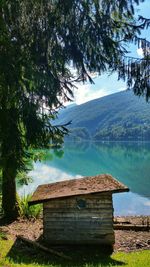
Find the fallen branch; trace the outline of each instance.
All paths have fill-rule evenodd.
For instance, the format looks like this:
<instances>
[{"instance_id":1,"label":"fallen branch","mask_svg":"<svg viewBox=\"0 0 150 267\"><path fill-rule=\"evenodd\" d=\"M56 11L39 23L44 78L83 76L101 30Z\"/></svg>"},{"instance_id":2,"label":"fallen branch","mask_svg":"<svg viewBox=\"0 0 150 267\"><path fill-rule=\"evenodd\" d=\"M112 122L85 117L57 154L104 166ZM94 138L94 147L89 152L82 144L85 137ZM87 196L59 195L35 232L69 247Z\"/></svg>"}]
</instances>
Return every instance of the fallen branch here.
<instances>
[{"instance_id":1,"label":"fallen branch","mask_svg":"<svg viewBox=\"0 0 150 267\"><path fill-rule=\"evenodd\" d=\"M48 252L62 258L69 260L71 260L71 257L65 255L61 252L56 251L52 249L46 247L40 244L39 243L32 240L30 240L20 235L18 235L17 238L29 244L33 245L33 246L38 248L46 252Z\"/></svg>"},{"instance_id":2,"label":"fallen branch","mask_svg":"<svg viewBox=\"0 0 150 267\"><path fill-rule=\"evenodd\" d=\"M115 229L113 230L126 230L141 231L148 231L150 230L150 226L148 225L149 226L145 225L140 225L126 224L114 224L113 228Z\"/></svg>"}]
</instances>

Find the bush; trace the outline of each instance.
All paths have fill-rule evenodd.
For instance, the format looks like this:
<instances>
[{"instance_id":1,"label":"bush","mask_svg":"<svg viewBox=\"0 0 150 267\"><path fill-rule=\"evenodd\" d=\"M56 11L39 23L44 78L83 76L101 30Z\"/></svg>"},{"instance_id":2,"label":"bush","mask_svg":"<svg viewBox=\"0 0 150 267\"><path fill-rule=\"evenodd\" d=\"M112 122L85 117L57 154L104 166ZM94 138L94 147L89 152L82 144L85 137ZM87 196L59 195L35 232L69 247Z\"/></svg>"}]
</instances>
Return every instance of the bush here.
<instances>
[{"instance_id":1,"label":"bush","mask_svg":"<svg viewBox=\"0 0 150 267\"><path fill-rule=\"evenodd\" d=\"M20 198L19 205L20 205L21 215L22 217L30 219L31 218L39 218L42 214L42 204L37 204L33 206L29 206L27 202L31 200L31 196L29 193L28 195L24 195L24 196Z\"/></svg>"}]
</instances>

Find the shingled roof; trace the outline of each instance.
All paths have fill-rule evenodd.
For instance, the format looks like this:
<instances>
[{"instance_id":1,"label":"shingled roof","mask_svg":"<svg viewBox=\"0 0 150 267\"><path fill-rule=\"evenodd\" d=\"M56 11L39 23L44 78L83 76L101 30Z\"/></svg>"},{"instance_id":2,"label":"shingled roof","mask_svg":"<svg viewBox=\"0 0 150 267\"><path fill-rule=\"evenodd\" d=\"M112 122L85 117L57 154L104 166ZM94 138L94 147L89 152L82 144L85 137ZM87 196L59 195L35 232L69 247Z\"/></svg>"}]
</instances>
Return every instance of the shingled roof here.
<instances>
[{"instance_id":1,"label":"shingled roof","mask_svg":"<svg viewBox=\"0 0 150 267\"><path fill-rule=\"evenodd\" d=\"M129 191L129 188L124 185L108 174L101 174L101 175L86 177L77 179L67 180L49 184L46 184L38 186L31 199L28 204L31 205L48 201L48 200L61 198L74 196L77 195L91 194L103 192L110 192L114 193L121 192Z\"/></svg>"}]
</instances>

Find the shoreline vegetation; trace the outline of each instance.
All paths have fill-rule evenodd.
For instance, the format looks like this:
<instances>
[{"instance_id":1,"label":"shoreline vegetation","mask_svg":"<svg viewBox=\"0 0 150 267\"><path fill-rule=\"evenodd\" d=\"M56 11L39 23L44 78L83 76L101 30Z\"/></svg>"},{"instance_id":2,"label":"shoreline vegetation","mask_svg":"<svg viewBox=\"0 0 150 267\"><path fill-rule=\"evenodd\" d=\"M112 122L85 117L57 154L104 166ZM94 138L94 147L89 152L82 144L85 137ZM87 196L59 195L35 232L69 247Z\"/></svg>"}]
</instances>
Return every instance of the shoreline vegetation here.
<instances>
[{"instance_id":1,"label":"shoreline vegetation","mask_svg":"<svg viewBox=\"0 0 150 267\"><path fill-rule=\"evenodd\" d=\"M120 126L120 127L107 128L102 130L97 131L94 136L90 135L87 128L83 127L71 128L70 131L70 135L65 137L65 139L68 143L68 141L77 142L87 141L98 142L150 142L150 129L147 130L149 131L142 129L141 131L141 126L135 128L126 129Z\"/></svg>"}]
</instances>

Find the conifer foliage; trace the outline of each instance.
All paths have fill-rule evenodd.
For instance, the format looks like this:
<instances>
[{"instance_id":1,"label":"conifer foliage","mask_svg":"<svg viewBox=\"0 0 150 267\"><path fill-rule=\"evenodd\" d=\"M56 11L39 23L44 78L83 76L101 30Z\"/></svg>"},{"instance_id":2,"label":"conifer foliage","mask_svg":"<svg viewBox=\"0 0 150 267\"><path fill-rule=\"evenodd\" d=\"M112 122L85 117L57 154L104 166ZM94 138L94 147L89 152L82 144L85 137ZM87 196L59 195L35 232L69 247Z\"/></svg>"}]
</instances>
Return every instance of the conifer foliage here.
<instances>
[{"instance_id":1,"label":"conifer foliage","mask_svg":"<svg viewBox=\"0 0 150 267\"><path fill-rule=\"evenodd\" d=\"M138 46L143 52L143 58L126 57L126 55L119 65L119 78L121 78L127 81L127 85L128 89L133 89L135 95L142 96L144 96L147 101L149 100L150 96L150 42L145 39L138 38L137 43L138 41Z\"/></svg>"},{"instance_id":2,"label":"conifer foliage","mask_svg":"<svg viewBox=\"0 0 150 267\"><path fill-rule=\"evenodd\" d=\"M134 19L134 5L138 4L143 1L133 0L122 0L118 1L106 0L67 0L63 1L59 0L6 0L1 0L0 3L0 167L2 171L2 203L5 216L10 218L14 218L18 215L19 209L17 204L15 178L19 170L26 171L26 159L31 156L29 152L29 148L38 148L47 147L52 140L62 138L67 132L66 126L53 126L52 121L55 117L58 109L62 106L64 102L72 99L73 95L73 89L75 82L92 80L89 73L96 72L100 74L107 69L120 71L120 76L124 75L123 59L126 51L124 44L130 41L134 41L136 36L145 24L144 20L138 25ZM131 85L130 78L133 72L130 66L129 84ZM76 73L72 75L71 70L72 66L75 69Z\"/></svg>"}]
</instances>

